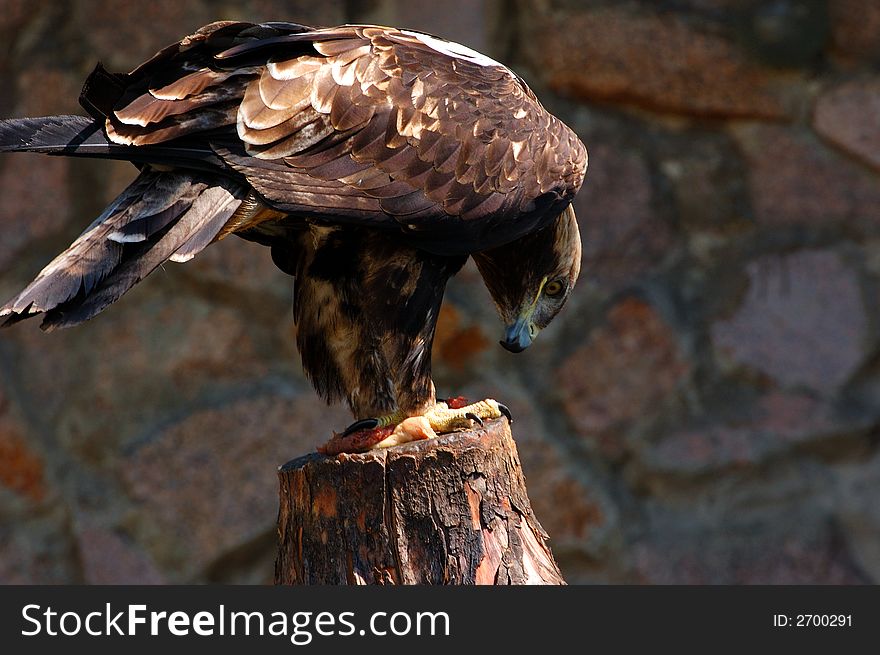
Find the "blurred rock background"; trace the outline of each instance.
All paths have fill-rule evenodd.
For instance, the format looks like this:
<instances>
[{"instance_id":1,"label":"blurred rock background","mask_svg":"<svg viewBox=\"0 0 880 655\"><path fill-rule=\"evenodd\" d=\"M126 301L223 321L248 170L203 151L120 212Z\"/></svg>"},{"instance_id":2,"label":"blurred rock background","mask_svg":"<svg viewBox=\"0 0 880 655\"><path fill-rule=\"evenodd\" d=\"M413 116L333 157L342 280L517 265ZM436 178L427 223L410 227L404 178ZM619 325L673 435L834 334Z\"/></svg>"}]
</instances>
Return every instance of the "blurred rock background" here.
<instances>
[{"instance_id":1,"label":"blurred rock background","mask_svg":"<svg viewBox=\"0 0 880 655\"><path fill-rule=\"evenodd\" d=\"M570 583L880 583L880 301L880 3L876 0L484 0L161 1L97 0L1 0L0 5L0 116L77 112L78 87L99 58L110 69L128 70L161 47L213 19L292 20L316 25L373 21L422 29L468 44L516 68L549 107L579 132L591 151L587 182L576 203L585 243L585 272L566 310L529 351L515 357L496 346L501 329L475 269L468 267L450 286L434 351L438 392L504 398L518 418L515 429L533 504ZM46 336L28 322L0 334L0 583L270 582L274 552L277 465L308 451L349 420L345 411L319 403L302 374L292 337L289 278L273 267L267 250L230 238L183 266L168 264L108 311L83 327ZM130 165L9 155L0 159L0 296L10 297L75 236L134 175Z\"/></svg>"}]
</instances>

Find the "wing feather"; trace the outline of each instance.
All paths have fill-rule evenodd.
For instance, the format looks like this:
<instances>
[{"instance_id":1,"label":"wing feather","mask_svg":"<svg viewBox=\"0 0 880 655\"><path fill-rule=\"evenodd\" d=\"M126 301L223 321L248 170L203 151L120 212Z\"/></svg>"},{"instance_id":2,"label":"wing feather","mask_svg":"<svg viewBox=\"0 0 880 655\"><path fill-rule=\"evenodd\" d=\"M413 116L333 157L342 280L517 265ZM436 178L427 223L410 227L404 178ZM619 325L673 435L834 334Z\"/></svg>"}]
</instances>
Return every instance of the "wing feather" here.
<instances>
[{"instance_id":1,"label":"wing feather","mask_svg":"<svg viewBox=\"0 0 880 655\"><path fill-rule=\"evenodd\" d=\"M76 325L90 319L114 302L150 273L181 251L180 260L193 255L213 239L241 202L230 190L221 186L212 186L199 195L196 200L160 238L146 243L132 256L125 258L98 286L67 303L60 304L48 310L41 326L47 331Z\"/></svg>"},{"instance_id":2,"label":"wing feather","mask_svg":"<svg viewBox=\"0 0 880 655\"><path fill-rule=\"evenodd\" d=\"M49 329L77 324L90 318L114 301L161 263L172 257L179 259L191 258L212 241L239 205L244 192L240 186L225 182L212 182L189 175L146 170L63 252L41 271L30 285L0 309L0 318L8 324L39 314L46 314L42 327Z\"/></svg>"},{"instance_id":3,"label":"wing feather","mask_svg":"<svg viewBox=\"0 0 880 655\"><path fill-rule=\"evenodd\" d=\"M558 206L569 201L583 180L587 153L574 133L546 112L523 82L506 67L461 46L423 34L373 26L344 26L320 31L283 23L244 27L237 23L205 28L176 49L168 48L132 74L143 91L126 89L123 102L108 119L108 136L117 143L143 145L224 128L233 130L244 150L215 145L216 153L236 153L232 159L222 158L252 184L269 204L285 211L341 211L340 220L356 220L365 206L403 224L417 214L424 229L455 230L451 217L499 226L497 239L514 238L539 221L504 221L502 214L512 218L530 207L553 206L535 202L540 195L555 194ZM320 183L335 181L333 198L321 199L326 190ZM132 228L119 234L141 239L143 232ZM272 170L259 165L260 161L278 163ZM505 194L517 197L515 203L503 200Z\"/></svg>"}]
</instances>

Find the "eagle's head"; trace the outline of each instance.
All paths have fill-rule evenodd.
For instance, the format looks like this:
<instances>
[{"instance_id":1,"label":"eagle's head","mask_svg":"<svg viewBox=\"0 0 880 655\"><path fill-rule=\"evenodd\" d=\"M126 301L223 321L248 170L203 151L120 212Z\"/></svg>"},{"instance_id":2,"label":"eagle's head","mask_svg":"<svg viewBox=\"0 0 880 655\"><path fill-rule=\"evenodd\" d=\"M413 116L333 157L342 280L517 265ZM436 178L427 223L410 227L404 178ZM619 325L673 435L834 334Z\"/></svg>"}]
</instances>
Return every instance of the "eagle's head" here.
<instances>
[{"instance_id":1,"label":"eagle's head","mask_svg":"<svg viewBox=\"0 0 880 655\"><path fill-rule=\"evenodd\" d=\"M549 324L564 305L572 290L579 274L581 261L581 244L578 226L573 208L569 205L551 224L540 230L501 247L475 254L474 259L494 301L500 317L507 328L500 345L512 352L521 352L530 345L540 331Z\"/></svg>"}]
</instances>

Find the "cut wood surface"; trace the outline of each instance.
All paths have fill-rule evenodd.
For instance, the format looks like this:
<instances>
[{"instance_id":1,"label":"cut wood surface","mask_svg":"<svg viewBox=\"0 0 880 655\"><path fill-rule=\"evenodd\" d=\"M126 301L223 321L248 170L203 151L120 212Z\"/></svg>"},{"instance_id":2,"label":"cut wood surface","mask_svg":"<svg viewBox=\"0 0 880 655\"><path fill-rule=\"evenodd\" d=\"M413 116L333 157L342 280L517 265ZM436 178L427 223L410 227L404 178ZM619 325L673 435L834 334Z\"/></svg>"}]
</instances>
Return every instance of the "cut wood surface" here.
<instances>
[{"instance_id":1,"label":"cut wood surface","mask_svg":"<svg viewBox=\"0 0 880 655\"><path fill-rule=\"evenodd\" d=\"M506 418L486 422L485 427L382 450L328 457L313 453L292 461L280 468L279 548L275 573L275 584L565 584L548 546L547 536L531 509L516 448Z\"/></svg>"}]
</instances>

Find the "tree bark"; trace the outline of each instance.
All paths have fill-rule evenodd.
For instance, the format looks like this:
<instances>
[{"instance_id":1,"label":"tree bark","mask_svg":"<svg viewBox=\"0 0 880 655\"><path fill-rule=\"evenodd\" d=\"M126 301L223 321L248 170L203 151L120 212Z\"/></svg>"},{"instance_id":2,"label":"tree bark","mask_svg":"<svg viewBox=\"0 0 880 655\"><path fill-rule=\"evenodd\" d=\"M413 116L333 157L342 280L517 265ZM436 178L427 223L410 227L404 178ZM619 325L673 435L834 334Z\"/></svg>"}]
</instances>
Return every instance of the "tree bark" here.
<instances>
[{"instance_id":1,"label":"tree bark","mask_svg":"<svg viewBox=\"0 0 880 655\"><path fill-rule=\"evenodd\" d=\"M280 469L279 549L275 569L275 584L565 584L547 543L547 536L531 509L518 456L507 421L503 418L486 422L485 428L360 454L345 454L332 457L312 454L289 462Z\"/></svg>"}]
</instances>

